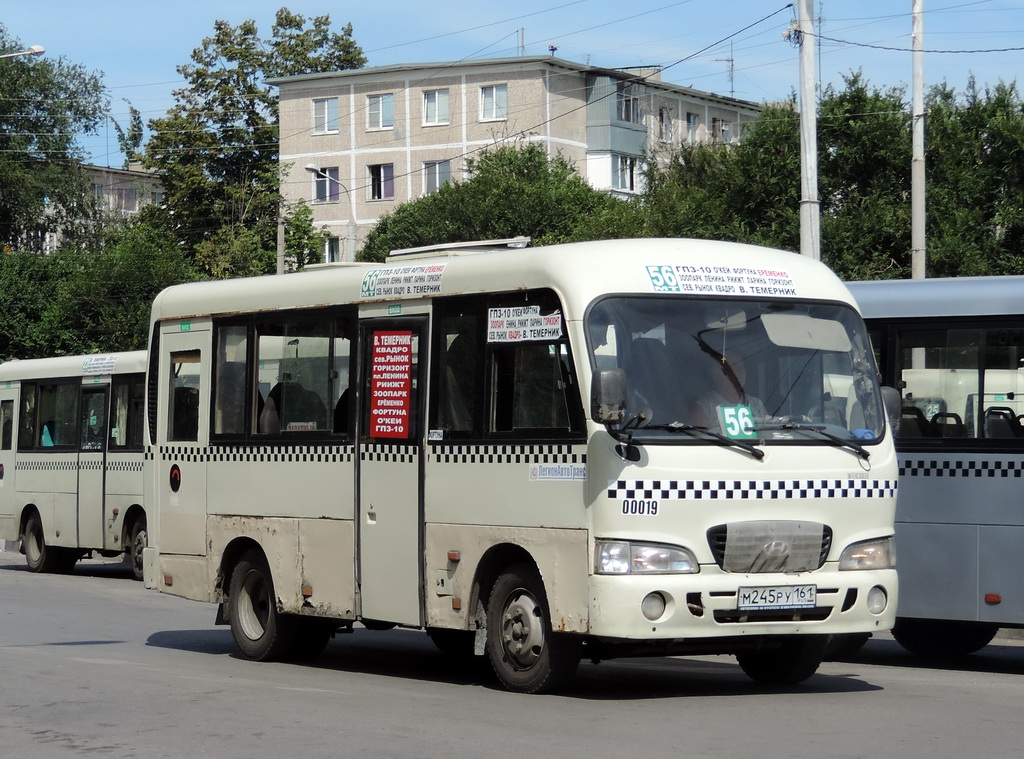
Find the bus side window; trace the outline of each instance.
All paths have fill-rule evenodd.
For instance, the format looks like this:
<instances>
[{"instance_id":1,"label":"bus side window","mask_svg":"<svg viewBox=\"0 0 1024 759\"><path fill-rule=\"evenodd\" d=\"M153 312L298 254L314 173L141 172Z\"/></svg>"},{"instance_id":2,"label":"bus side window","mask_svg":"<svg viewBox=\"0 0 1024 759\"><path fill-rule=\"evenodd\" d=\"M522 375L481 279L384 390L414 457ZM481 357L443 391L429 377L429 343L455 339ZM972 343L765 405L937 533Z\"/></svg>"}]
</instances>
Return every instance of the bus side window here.
<instances>
[{"instance_id":1,"label":"bus side window","mask_svg":"<svg viewBox=\"0 0 1024 759\"><path fill-rule=\"evenodd\" d=\"M35 447L36 421L36 386L33 384L21 383L21 410L19 420L19 427L18 446L19 450L29 450Z\"/></svg>"},{"instance_id":2,"label":"bus side window","mask_svg":"<svg viewBox=\"0 0 1024 759\"><path fill-rule=\"evenodd\" d=\"M481 382L478 319L470 315L443 320L441 327L444 339L444 346L438 357L442 365L441 371L438 421L440 428L447 432L480 434L478 425Z\"/></svg>"},{"instance_id":3,"label":"bus side window","mask_svg":"<svg viewBox=\"0 0 1024 759\"><path fill-rule=\"evenodd\" d=\"M170 405L168 419L168 439L172 441L198 441L199 413L199 381L200 351L180 351L171 354L171 382Z\"/></svg>"},{"instance_id":4,"label":"bus side window","mask_svg":"<svg viewBox=\"0 0 1024 759\"><path fill-rule=\"evenodd\" d=\"M494 431L503 432L530 429L570 429L567 395L567 366L564 360L564 345L543 342L502 345L493 350L494 394L493 402L494 416Z\"/></svg>"},{"instance_id":5,"label":"bus side window","mask_svg":"<svg viewBox=\"0 0 1024 759\"><path fill-rule=\"evenodd\" d=\"M9 450L12 448L13 436L13 400L0 401L0 450Z\"/></svg>"},{"instance_id":6,"label":"bus side window","mask_svg":"<svg viewBox=\"0 0 1024 759\"><path fill-rule=\"evenodd\" d=\"M217 331L217 348L214 385L214 433L242 435L245 431L246 374L248 328L244 325L220 326Z\"/></svg>"}]
</instances>

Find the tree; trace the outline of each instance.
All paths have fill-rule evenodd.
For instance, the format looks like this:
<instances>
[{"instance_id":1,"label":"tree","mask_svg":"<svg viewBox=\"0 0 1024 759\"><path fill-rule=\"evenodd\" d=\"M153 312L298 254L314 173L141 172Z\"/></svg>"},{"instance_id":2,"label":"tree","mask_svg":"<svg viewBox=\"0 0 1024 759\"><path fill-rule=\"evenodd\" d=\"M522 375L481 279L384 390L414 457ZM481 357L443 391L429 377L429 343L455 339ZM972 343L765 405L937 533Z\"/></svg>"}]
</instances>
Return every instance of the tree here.
<instances>
[{"instance_id":1,"label":"tree","mask_svg":"<svg viewBox=\"0 0 1024 759\"><path fill-rule=\"evenodd\" d=\"M305 17L280 9L269 39L261 39L255 22L248 20L234 28L224 21L216 21L213 36L192 52L191 63L177 68L188 85L174 92L176 103L165 117L149 121L153 134L146 146L145 165L163 172L167 210L173 216L175 232L203 269L222 277L274 271L279 204L278 109L276 94L264 81L268 77L358 68L365 65L365 57L353 40L351 24L338 33L331 32L329 16L316 16L308 27Z\"/></svg>"},{"instance_id":2,"label":"tree","mask_svg":"<svg viewBox=\"0 0 1024 759\"><path fill-rule=\"evenodd\" d=\"M137 349L145 346L151 304L156 295L166 286L196 279L196 274L172 236L143 221L110 224L103 230L96 248L65 246L53 255L43 256L23 250L0 256L0 298L4 311L4 330L0 331L0 360Z\"/></svg>"},{"instance_id":3,"label":"tree","mask_svg":"<svg viewBox=\"0 0 1024 759\"><path fill-rule=\"evenodd\" d=\"M56 226L63 226L66 235L74 235L74 230L66 225L90 215L91 191L79 165L84 153L75 141L77 135L95 132L107 113L107 100L98 75L62 58L32 56L0 60L0 231L0 244L10 249L42 250L46 232ZM16 51L25 47L0 24L0 51Z\"/></svg>"},{"instance_id":4,"label":"tree","mask_svg":"<svg viewBox=\"0 0 1024 759\"><path fill-rule=\"evenodd\" d=\"M587 238L580 233L586 221L610 211L617 201L591 188L566 159L560 156L549 159L540 144L528 142L520 146L507 145L484 151L465 162L469 180L442 185L437 192L399 206L392 212L381 217L376 227L368 234L360 256L361 260L380 261L393 249L461 241L508 238L523 235L532 237L535 244L550 244Z\"/></svg>"}]
</instances>

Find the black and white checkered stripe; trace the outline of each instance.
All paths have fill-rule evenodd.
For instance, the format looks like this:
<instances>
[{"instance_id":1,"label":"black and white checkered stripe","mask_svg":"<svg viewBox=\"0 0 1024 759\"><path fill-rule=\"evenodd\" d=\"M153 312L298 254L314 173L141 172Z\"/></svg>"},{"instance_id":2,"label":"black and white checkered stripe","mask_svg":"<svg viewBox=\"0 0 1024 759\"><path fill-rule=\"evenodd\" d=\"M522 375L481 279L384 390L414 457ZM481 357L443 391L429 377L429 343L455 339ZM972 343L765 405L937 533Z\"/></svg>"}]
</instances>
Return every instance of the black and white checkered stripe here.
<instances>
[{"instance_id":1,"label":"black and white checkered stripe","mask_svg":"<svg viewBox=\"0 0 1024 759\"><path fill-rule=\"evenodd\" d=\"M400 463L413 463L418 461L418 448L403 445L381 444L363 446L360 450L360 461Z\"/></svg>"},{"instance_id":2,"label":"black and white checkered stripe","mask_svg":"<svg viewBox=\"0 0 1024 759\"><path fill-rule=\"evenodd\" d=\"M143 472L143 463L141 460L129 461L108 461L107 466L107 470L113 472Z\"/></svg>"},{"instance_id":3,"label":"black and white checkered stripe","mask_svg":"<svg viewBox=\"0 0 1024 759\"><path fill-rule=\"evenodd\" d=\"M170 460L195 463L204 462L252 462L257 463L280 462L349 463L353 461L353 446L294 445L285 446L220 446L212 447L160 446L158 452L158 457L162 460Z\"/></svg>"},{"instance_id":4,"label":"black and white checkered stripe","mask_svg":"<svg viewBox=\"0 0 1024 759\"><path fill-rule=\"evenodd\" d=\"M804 498L883 498L895 496L897 485L895 481L885 480L848 480L797 480L775 481L733 480L622 480L610 482L607 492L608 499L709 500L762 500Z\"/></svg>"},{"instance_id":5,"label":"black and white checkered stripe","mask_svg":"<svg viewBox=\"0 0 1024 759\"><path fill-rule=\"evenodd\" d=\"M899 476L922 477L965 477L988 478L1020 478L1024 472L1024 461L984 460L943 460L907 459L900 462Z\"/></svg>"},{"instance_id":6,"label":"black and white checkered stripe","mask_svg":"<svg viewBox=\"0 0 1024 759\"><path fill-rule=\"evenodd\" d=\"M432 463L510 464L536 463L553 464L586 464L586 455L582 447L577 452L571 446L555 445L507 445L496 445L434 446L429 450L428 461Z\"/></svg>"},{"instance_id":7,"label":"black and white checkered stripe","mask_svg":"<svg viewBox=\"0 0 1024 759\"><path fill-rule=\"evenodd\" d=\"M43 459L33 460L17 459L15 467L15 471L28 472L45 472L74 471L78 471L78 464L77 460L61 459L53 459L48 457Z\"/></svg>"}]
</instances>

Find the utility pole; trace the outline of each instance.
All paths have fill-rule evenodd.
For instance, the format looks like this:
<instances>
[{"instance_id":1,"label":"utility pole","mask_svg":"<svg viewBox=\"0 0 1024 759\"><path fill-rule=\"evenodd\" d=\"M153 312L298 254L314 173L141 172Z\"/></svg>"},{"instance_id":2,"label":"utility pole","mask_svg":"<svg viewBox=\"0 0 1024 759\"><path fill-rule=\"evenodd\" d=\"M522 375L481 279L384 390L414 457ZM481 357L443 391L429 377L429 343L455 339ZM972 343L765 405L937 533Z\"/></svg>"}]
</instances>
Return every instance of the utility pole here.
<instances>
[{"instance_id":1,"label":"utility pole","mask_svg":"<svg viewBox=\"0 0 1024 759\"><path fill-rule=\"evenodd\" d=\"M912 37L913 59L912 110L912 155L911 178L912 245L911 276L914 280L926 278L926 233L925 229L926 215L925 192L926 186L925 163L925 115L923 89L923 0L912 0L913 33Z\"/></svg>"},{"instance_id":2,"label":"utility pole","mask_svg":"<svg viewBox=\"0 0 1024 759\"><path fill-rule=\"evenodd\" d=\"M800 86L799 90L801 169L800 230L800 254L820 261L820 204L818 195L816 94L813 13L813 0L798 0L798 34L800 49Z\"/></svg>"}]
</instances>

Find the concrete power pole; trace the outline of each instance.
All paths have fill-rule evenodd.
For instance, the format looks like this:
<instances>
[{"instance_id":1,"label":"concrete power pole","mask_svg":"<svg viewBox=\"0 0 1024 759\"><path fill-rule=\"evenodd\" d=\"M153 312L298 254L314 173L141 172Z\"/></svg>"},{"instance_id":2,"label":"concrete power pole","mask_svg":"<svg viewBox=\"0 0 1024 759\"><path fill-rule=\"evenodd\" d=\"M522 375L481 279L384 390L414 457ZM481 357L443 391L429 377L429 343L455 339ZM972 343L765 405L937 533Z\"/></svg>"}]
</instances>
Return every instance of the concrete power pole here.
<instances>
[{"instance_id":1,"label":"concrete power pole","mask_svg":"<svg viewBox=\"0 0 1024 759\"><path fill-rule=\"evenodd\" d=\"M913 59L912 112L912 155L911 178L912 246L911 275L913 279L922 279L926 277L926 215L925 192L926 185L925 166L925 115L923 91L923 0L912 0L913 33L912 37Z\"/></svg>"},{"instance_id":2,"label":"concrete power pole","mask_svg":"<svg viewBox=\"0 0 1024 759\"><path fill-rule=\"evenodd\" d=\"M798 27L800 47L800 86L799 90L801 169L800 230L800 254L820 261L820 204L818 195L816 93L815 70L815 49L813 21L813 0L798 0Z\"/></svg>"}]
</instances>

